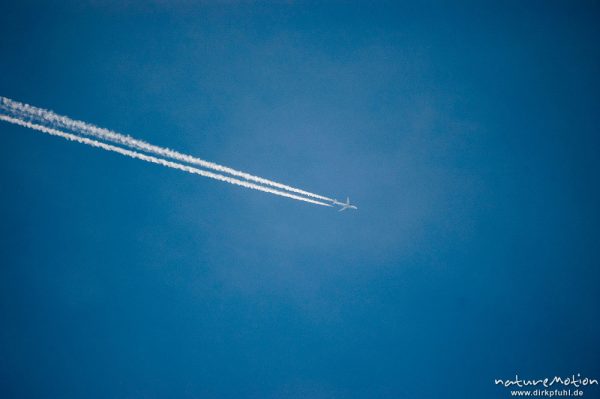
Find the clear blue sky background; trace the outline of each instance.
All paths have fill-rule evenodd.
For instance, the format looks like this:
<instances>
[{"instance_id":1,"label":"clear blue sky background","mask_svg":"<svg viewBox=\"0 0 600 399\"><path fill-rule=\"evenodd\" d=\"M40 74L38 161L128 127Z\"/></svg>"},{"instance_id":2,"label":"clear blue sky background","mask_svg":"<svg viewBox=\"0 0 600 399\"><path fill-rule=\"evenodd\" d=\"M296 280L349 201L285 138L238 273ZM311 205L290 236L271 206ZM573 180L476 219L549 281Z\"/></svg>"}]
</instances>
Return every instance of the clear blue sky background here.
<instances>
[{"instance_id":1,"label":"clear blue sky background","mask_svg":"<svg viewBox=\"0 0 600 399\"><path fill-rule=\"evenodd\" d=\"M0 153L0 396L8 398L424 398L507 397L506 390L493 385L494 378L582 374L600 379L600 260L600 137L600 31L598 2L487 2L361 5L357 4L195 5L184 1L142 6L117 1L55 4L16 1L4 4L0 13L0 94L226 165L332 197L353 199L360 210L343 213L241 188L149 164L2 123ZM599 388L591 388L586 396L599 395Z\"/></svg>"}]
</instances>

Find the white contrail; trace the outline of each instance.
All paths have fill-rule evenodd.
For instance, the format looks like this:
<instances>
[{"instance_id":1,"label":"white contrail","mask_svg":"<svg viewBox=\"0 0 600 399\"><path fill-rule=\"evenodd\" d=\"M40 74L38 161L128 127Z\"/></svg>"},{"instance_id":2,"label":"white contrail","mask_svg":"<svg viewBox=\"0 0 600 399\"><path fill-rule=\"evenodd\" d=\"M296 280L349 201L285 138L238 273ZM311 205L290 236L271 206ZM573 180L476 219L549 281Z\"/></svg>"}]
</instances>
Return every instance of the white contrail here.
<instances>
[{"instance_id":1,"label":"white contrail","mask_svg":"<svg viewBox=\"0 0 600 399\"><path fill-rule=\"evenodd\" d=\"M325 201L334 202L331 198L309 192L240 171L166 148L153 145L144 141L81 121L74 120L68 117L59 115L54 112L22 103L0 96L0 108L10 112L20 119L32 119L41 123L47 123L55 127L68 129L80 134L90 136L122 145L145 152L152 153L158 156L192 164L242 178L251 181Z\"/></svg>"},{"instance_id":2,"label":"white contrail","mask_svg":"<svg viewBox=\"0 0 600 399\"><path fill-rule=\"evenodd\" d=\"M252 189L286 197L319 205L326 206L331 206L331 205L318 201L277 190L218 174L202 170L196 168L144 154L134 151L111 145L65 132L52 128L11 117L6 115L0 114L0 120L36 130L48 134L61 137L70 140L117 153L134 158L195 174Z\"/></svg>"}]
</instances>

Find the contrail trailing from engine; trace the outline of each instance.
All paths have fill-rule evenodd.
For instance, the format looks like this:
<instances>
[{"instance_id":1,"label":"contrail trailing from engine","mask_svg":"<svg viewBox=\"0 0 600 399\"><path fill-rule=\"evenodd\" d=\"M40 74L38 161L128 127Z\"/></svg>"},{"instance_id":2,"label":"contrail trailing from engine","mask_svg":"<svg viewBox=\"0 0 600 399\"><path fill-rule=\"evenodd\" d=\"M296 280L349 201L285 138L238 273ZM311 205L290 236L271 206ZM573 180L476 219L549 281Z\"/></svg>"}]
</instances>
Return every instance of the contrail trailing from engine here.
<instances>
[{"instance_id":1,"label":"contrail trailing from engine","mask_svg":"<svg viewBox=\"0 0 600 399\"><path fill-rule=\"evenodd\" d=\"M133 158L138 159L194 174L226 182L232 184L281 196L324 206L332 206L319 201L263 186L215 173L148 155L91 139L64 132L59 130L9 116L0 114L0 120L36 130L47 134L64 138L68 140L77 142L121 154Z\"/></svg>"},{"instance_id":2,"label":"contrail trailing from engine","mask_svg":"<svg viewBox=\"0 0 600 399\"><path fill-rule=\"evenodd\" d=\"M91 136L101 140L108 141L141 151L151 153L163 157L203 167L265 185L296 193L301 195L326 201L333 202L333 199L256 176L224 166L166 148L153 145L144 141L81 121L74 120L68 117L59 115L54 112L22 103L0 96L0 108L13 115L16 119L27 120L51 125L52 127L68 129L77 134Z\"/></svg>"}]
</instances>

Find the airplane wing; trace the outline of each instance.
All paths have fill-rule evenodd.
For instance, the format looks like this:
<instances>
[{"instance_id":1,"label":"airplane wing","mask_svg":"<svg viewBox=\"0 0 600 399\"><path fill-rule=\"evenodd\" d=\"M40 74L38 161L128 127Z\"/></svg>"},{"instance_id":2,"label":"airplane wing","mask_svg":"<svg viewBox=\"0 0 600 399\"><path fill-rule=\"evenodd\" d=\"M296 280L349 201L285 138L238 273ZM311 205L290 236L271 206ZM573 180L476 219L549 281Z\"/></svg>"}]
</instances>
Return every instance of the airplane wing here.
<instances>
[{"instance_id":1,"label":"airplane wing","mask_svg":"<svg viewBox=\"0 0 600 399\"><path fill-rule=\"evenodd\" d=\"M343 207L337 211L339 212L343 211L347 209L346 207Z\"/></svg>"}]
</instances>

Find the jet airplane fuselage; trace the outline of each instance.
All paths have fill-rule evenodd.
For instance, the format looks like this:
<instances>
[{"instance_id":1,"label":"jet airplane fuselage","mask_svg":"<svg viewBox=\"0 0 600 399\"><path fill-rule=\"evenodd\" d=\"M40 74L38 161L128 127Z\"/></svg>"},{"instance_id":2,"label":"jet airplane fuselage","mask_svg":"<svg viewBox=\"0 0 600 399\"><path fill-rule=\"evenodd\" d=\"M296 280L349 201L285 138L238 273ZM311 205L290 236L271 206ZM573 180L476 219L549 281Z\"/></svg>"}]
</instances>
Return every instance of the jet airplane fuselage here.
<instances>
[{"instance_id":1,"label":"jet airplane fuselage","mask_svg":"<svg viewBox=\"0 0 600 399\"><path fill-rule=\"evenodd\" d=\"M357 210L358 209L357 206L353 205L350 204L350 201L348 196L346 203L335 200L334 199L333 204L342 207L338 210L341 211L343 211L347 209L353 209Z\"/></svg>"}]
</instances>

